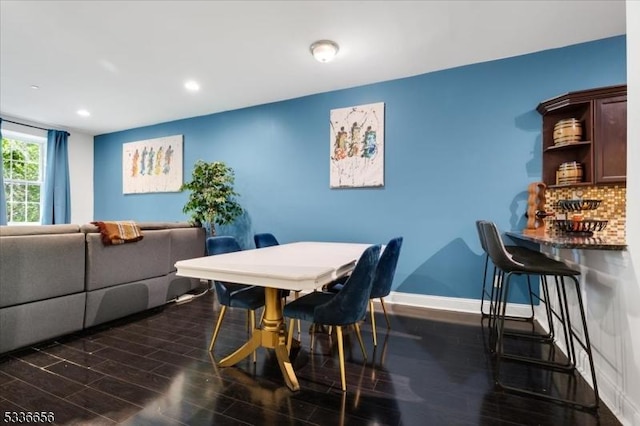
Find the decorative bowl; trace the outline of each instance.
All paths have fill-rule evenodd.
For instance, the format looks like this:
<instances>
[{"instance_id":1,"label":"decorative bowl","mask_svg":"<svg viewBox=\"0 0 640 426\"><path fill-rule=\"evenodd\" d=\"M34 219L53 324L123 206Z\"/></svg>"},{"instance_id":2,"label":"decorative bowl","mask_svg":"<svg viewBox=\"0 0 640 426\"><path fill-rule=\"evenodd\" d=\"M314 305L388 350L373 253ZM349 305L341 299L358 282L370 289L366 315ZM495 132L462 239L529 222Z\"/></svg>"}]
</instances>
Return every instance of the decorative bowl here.
<instances>
[{"instance_id":1,"label":"decorative bowl","mask_svg":"<svg viewBox=\"0 0 640 426\"><path fill-rule=\"evenodd\" d=\"M558 208L568 211L572 211L593 210L598 208L602 201L603 200L583 199L572 199L570 200L559 200L557 203Z\"/></svg>"},{"instance_id":2,"label":"decorative bowl","mask_svg":"<svg viewBox=\"0 0 640 426\"><path fill-rule=\"evenodd\" d=\"M586 219L581 220L554 220L555 224L559 231L573 235L586 236L592 236L594 232L601 231L606 228L608 221L606 220Z\"/></svg>"}]
</instances>

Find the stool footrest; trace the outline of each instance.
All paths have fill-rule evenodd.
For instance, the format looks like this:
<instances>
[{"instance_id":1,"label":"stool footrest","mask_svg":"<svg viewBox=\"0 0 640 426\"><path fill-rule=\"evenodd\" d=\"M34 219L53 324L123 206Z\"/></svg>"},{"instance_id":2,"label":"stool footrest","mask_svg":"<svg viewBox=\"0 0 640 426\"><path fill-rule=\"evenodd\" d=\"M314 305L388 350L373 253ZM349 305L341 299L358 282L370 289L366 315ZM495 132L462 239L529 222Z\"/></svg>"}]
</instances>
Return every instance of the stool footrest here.
<instances>
[{"instance_id":1,"label":"stool footrest","mask_svg":"<svg viewBox=\"0 0 640 426\"><path fill-rule=\"evenodd\" d=\"M516 394L533 397L549 401L565 404L586 411L597 411L599 405L599 401L597 398L593 404L581 403L573 400L557 397L550 395L511 386L505 385L499 382L496 382L496 386L503 390Z\"/></svg>"},{"instance_id":2,"label":"stool footrest","mask_svg":"<svg viewBox=\"0 0 640 426\"><path fill-rule=\"evenodd\" d=\"M510 354L502 354L501 356L503 360L507 360L529 364L537 365L537 366L550 368L556 371L563 372L571 372L575 371L575 365L569 361L565 364L557 362L538 359L520 355Z\"/></svg>"}]
</instances>

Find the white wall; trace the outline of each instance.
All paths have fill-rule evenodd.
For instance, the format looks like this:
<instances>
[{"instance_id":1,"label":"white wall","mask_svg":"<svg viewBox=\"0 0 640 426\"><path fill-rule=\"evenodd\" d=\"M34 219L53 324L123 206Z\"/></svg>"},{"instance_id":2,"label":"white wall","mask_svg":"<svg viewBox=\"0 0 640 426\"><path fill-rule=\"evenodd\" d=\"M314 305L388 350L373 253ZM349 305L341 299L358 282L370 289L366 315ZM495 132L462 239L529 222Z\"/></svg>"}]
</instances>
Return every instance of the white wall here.
<instances>
[{"instance_id":1,"label":"white wall","mask_svg":"<svg viewBox=\"0 0 640 426\"><path fill-rule=\"evenodd\" d=\"M94 151L93 136L73 131L70 131L69 144L68 148L69 160L71 211L71 223L84 224L94 220L93 215L94 198L93 181L93 171Z\"/></svg>"},{"instance_id":2,"label":"white wall","mask_svg":"<svg viewBox=\"0 0 640 426\"><path fill-rule=\"evenodd\" d=\"M634 294L634 298L627 301L627 307L625 311L632 337L629 343L629 367L636 371L635 380L628 381L626 392L629 399L635 402L636 412L632 425L640 425L640 256L640 168L638 161L640 157L640 24L640 2L633 0L627 0L626 5L627 33L627 62L628 100L628 150L627 157L628 171L627 194L627 237L630 266L634 272L635 279L630 282L620 282L621 286L628 287L629 294Z\"/></svg>"},{"instance_id":3,"label":"white wall","mask_svg":"<svg viewBox=\"0 0 640 426\"><path fill-rule=\"evenodd\" d=\"M94 199L93 188L93 136L64 128L10 117L3 114L3 119L10 120L43 128L52 128L69 131L68 146L70 183L71 213L71 223L80 224L88 223L93 220L93 203ZM3 121L1 128L29 135L47 137L46 131Z\"/></svg>"}]
</instances>

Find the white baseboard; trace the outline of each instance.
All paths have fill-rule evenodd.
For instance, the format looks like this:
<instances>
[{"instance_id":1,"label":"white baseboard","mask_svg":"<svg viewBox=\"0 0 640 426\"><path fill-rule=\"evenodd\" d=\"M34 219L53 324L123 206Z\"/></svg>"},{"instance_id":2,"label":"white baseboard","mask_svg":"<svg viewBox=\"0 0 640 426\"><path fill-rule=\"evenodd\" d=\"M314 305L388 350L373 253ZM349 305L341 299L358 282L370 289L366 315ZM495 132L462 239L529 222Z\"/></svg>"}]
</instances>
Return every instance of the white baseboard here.
<instances>
[{"instance_id":1,"label":"white baseboard","mask_svg":"<svg viewBox=\"0 0 640 426\"><path fill-rule=\"evenodd\" d=\"M445 310L459 312L478 314L480 313L481 301L477 299L465 299L461 298L414 294L392 291L389 296L385 297L385 303L424 308ZM512 303L507 306L507 315L526 316L531 316L531 309L529 305ZM489 309L485 305L485 312Z\"/></svg>"},{"instance_id":2,"label":"white baseboard","mask_svg":"<svg viewBox=\"0 0 640 426\"><path fill-rule=\"evenodd\" d=\"M626 395L618 383L616 383L608 377L602 374L597 371L597 376L600 398L618 419L623 425L636 426L640 426L640 411Z\"/></svg>"}]
</instances>

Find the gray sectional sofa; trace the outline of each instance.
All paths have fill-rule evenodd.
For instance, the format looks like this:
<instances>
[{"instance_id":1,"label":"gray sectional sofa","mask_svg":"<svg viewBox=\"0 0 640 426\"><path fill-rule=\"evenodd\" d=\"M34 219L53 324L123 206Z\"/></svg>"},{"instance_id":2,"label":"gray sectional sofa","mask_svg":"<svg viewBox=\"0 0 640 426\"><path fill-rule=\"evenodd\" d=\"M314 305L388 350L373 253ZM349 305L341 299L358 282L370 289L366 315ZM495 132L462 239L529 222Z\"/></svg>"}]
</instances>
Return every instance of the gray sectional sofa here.
<instances>
[{"instance_id":1,"label":"gray sectional sofa","mask_svg":"<svg viewBox=\"0 0 640 426\"><path fill-rule=\"evenodd\" d=\"M98 228L92 225L0 226L0 354L159 306L199 286L198 280L176 276L175 261L205 256L205 229L184 223L168 223L138 222L144 236L142 240L132 243L104 246Z\"/></svg>"}]
</instances>

